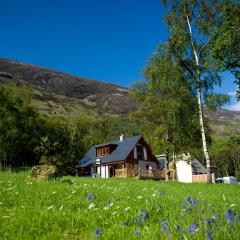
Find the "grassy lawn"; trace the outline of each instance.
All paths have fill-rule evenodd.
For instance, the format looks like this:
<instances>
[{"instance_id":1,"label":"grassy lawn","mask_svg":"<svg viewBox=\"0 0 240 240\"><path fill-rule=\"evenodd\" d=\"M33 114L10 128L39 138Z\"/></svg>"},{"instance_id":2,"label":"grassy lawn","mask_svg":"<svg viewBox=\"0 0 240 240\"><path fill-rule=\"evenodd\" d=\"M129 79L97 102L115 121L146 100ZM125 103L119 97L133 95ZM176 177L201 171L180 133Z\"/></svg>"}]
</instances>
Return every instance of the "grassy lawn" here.
<instances>
[{"instance_id":1,"label":"grassy lawn","mask_svg":"<svg viewBox=\"0 0 240 240\"><path fill-rule=\"evenodd\" d=\"M240 185L214 185L192 184L182 184L174 182L133 180L134 179L99 179L66 177L56 181L43 181L39 182L28 179L28 172L24 173L0 173L0 239L80 239L190 239L240 239Z\"/></svg>"}]
</instances>

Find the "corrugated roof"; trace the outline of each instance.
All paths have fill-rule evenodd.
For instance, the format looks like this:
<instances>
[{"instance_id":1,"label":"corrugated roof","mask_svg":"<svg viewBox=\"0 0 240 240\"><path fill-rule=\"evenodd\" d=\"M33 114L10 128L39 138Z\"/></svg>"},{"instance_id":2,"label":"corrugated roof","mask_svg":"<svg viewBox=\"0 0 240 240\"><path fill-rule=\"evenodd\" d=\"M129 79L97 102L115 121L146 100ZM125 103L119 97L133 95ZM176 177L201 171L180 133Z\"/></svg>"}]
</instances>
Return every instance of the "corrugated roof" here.
<instances>
[{"instance_id":1,"label":"corrugated roof","mask_svg":"<svg viewBox=\"0 0 240 240\"><path fill-rule=\"evenodd\" d=\"M193 159L192 159L191 163L192 169L192 173L207 173L207 170L205 166L195 158Z\"/></svg>"},{"instance_id":2,"label":"corrugated roof","mask_svg":"<svg viewBox=\"0 0 240 240\"><path fill-rule=\"evenodd\" d=\"M77 168L81 167L85 167L93 164L96 160L96 158L100 158L102 164L107 163L118 161L125 160L134 147L138 142L141 138L143 136L137 135L129 137L123 139L125 140L121 141L119 140L93 146L89 150L85 155L79 162L76 167ZM109 155L98 157L96 157L96 148L102 146L108 145L109 144L113 144L117 145L116 149Z\"/></svg>"}]
</instances>

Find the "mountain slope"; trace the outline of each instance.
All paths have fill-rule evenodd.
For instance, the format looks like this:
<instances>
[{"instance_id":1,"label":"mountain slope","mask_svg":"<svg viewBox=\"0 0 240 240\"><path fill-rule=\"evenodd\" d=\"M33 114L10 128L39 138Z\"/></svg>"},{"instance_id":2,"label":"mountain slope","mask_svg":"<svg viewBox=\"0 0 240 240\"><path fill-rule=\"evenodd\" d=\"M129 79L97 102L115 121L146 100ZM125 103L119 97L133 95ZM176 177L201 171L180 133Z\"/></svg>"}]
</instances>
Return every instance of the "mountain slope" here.
<instances>
[{"instance_id":1,"label":"mountain slope","mask_svg":"<svg viewBox=\"0 0 240 240\"><path fill-rule=\"evenodd\" d=\"M71 98L82 100L90 106L95 106L99 113L108 113L122 115L126 115L130 111L136 107L136 105L130 95L128 89L114 84L101 82L99 81L76 77L71 75L27 64L6 59L0 58L0 82L5 83L13 82L30 85L34 89L36 89L41 92L48 92L48 95L60 95ZM83 101L79 101L80 104Z\"/></svg>"},{"instance_id":2,"label":"mountain slope","mask_svg":"<svg viewBox=\"0 0 240 240\"><path fill-rule=\"evenodd\" d=\"M121 116L127 116L128 113L136 109L137 105L131 97L127 88L112 84L89 79L76 77L68 74L19 62L6 59L0 58L0 83L16 83L20 85L28 85L32 88L33 102L41 112L51 115L58 115L67 116L70 114L82 114L93 115L105 113L118 115ZM223 137L240 134L240 112L236 112L225 110L218 110L214 112L204 110L210 121L210 125L216 137Z\"/></svg>"}]
</instances>

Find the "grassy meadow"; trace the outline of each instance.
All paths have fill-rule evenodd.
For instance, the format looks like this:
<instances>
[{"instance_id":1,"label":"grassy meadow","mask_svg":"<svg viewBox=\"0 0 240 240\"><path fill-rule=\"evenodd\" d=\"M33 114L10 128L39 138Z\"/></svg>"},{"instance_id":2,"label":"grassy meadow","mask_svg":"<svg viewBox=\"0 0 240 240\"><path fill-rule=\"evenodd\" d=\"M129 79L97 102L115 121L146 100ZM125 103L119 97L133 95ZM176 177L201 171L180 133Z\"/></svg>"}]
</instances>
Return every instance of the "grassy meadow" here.
<instances>
[{"instance_id":1,"label":"grassy meadow","mask_svg":"<svg viewBox=\"0 0 240 240\"><path fill-rule=\"evenodd\" d=\"M172 182L126 179L101 179L66 177L58 180L36 181L28 178L28 171L19 173L0 173L0 239L52 239L149 239L240 239L240 185L215 185L193 184L183 184Z\"/></svg>"}]
</instances>

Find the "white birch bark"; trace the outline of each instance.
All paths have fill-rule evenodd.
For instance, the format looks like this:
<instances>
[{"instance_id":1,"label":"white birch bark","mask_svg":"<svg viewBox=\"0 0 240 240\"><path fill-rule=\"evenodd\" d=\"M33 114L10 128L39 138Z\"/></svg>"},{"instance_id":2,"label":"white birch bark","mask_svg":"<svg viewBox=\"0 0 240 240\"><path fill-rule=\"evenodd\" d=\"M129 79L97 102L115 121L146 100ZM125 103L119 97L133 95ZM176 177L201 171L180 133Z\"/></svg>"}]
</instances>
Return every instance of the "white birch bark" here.
<instances>
[{"instance_id":1,"label":"white birch bark","mask_svg":"<svg viewBox=\"0 0 240 240\"><path fill-rule=\"evenodd\" d=\"M206 140L206 136L203 119L202 99L201 92L201 83L200 72L201 71L197 70L197 95L198 103L199 119L201 131L202 141L202 143L204 155L206 161L207 173L207 179L210 184L211 181L211 162L208 150L208 148ZM192 49L194 54L195 62L198 69L199 67L199 57L193 41L192 27L189 18L186 14L187 22L190 34Z\"/></svg>"}]
</instances>

